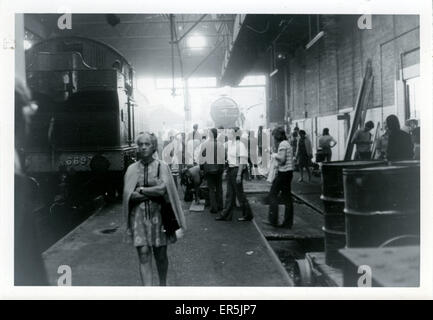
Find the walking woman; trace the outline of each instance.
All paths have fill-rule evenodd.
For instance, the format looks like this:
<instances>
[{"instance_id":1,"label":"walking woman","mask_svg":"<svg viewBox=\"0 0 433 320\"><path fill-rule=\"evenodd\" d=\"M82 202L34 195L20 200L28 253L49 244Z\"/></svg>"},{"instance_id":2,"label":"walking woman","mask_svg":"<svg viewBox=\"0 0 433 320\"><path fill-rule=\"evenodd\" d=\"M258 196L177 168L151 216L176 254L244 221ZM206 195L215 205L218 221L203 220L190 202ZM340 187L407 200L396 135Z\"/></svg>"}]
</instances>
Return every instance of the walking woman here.
<instances>
[{"instance_id":1,"label":"walking woman","mask_svg":"<svg viewBox=\"0 0 433 320\"><path fill-rule=\"evenodd\" d=\"M303 182L303 169L305 168L306 171L308 175L308 181L311 182L311 174L309 168L310 163L312 156L312 150L311 143L304 130L300 130L299 133L299 137L297 145L296 157L298 164L300 173L300 177L299 182Z\"/></svg>"},{"instance_id":2,"label":"walking woman","mask_svg":"<svg viewBox=\"0 0 433 320\"><path fill-rule=\"evenodd\" d=\"M278 171L276 176L273 181L269 194L270 203L268 221L271 225L276 226L278 225L278 195L280 192L285 205L285 209L284 220L281 227L291 228L293 224L293 205L291 195L291 183L293 175L293 157L292 148L287 139L284 128L280 127L274 129L272 133L278 152L273 154L272 157L278 162Z\"/></svg>"},{"instance_id":3,"label":"walking woman","mask_svg":"<svg viewBox=\"0 0 433 320\"><path fill-rule=\"evenodd\" d=\"M123 198L123 208L126 226L127 240L131 239L138 252L140 273L142 284L148 286L152 285L152 251L155 260L159 277L159 284L165 287L168 268L167 245L176 242L176 232L168 233L162 223L161 202L162 197L171 204L176 220L181 229L186 230L185 220L175 184L169 168L166 163L154 158L153 155L157 149L157 139L155 135L146 132L139 135L136 140L140 160L129 166L125 175Z\"/></svg>"}]
</instances>

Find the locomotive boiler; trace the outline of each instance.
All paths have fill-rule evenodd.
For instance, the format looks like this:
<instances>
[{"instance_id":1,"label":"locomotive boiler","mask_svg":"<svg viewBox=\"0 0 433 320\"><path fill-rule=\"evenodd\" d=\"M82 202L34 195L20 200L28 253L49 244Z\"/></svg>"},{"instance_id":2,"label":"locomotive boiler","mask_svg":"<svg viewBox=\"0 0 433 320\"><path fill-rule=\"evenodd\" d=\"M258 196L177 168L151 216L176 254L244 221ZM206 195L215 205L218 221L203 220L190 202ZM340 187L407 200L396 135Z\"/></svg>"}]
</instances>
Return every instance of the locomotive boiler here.
<instances>
[{"instance_id":1,"label":"locomotive boiler","mask_svg":"<svg viewBox=\"0 0 433 320\"><path fill-rule=\"evenodd\" d=\"M224 96L219 98L211 104L210 114L213 121L214 121L215 127L219 127L221 126L225 128L230 128L235 126L242 127L241 115L238 104L232 99L228 97Z\"/></svg>"}]
</instances>

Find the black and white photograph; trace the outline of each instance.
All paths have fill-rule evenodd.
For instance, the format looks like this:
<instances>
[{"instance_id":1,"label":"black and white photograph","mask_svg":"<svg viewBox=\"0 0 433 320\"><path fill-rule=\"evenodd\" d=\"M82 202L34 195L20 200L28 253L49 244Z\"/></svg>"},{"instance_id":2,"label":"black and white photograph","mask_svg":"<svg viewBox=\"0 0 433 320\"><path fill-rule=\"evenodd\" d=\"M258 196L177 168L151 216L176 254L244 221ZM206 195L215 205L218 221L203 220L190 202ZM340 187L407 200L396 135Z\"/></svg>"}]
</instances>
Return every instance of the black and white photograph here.
<instances>
[{"instance_id":1,"label":"black and white photograph","mask_svg":"<svg viewBox=\"0 0 433 320\"><path fill-rule=\"evenodd\" d=\"M423 278L423 261L431 268L431 252L423 256L423 246L431 250L431 216L425 212L429 204L422 205L431 180L431 141L421 138L421 131L431 138L431 51L427 55L430 65L424 67L426 50L431 50L432 35L423 43L424 34L431 31L431 15L426 17L419 12L427 2L408 12L373 9L390 1L365 1L342 12L333 0L325 11L300 3L267 11L206 8L195 10L166 7L158 12L138 7L136 11L108 9L98 3L88 4L89 11L53 5L52 11L30 10L11 12L14 30L13 38L3 38L3 50L15 59L7 78L11 99L1 104L10 111L12 122L1 129L8 132L8 154L7 182L1 178L2 200L8 198L9 232L9 269L12 273L11 287L109 287L113 295L119 287L216 288L288 288L296 290L326 288L337 298L344 298L343 288L364 288L425 289L422 280L431 280L431 274ZM429 29L423 29L425 19L429 19Z\"/></svg>"}]
</instances>

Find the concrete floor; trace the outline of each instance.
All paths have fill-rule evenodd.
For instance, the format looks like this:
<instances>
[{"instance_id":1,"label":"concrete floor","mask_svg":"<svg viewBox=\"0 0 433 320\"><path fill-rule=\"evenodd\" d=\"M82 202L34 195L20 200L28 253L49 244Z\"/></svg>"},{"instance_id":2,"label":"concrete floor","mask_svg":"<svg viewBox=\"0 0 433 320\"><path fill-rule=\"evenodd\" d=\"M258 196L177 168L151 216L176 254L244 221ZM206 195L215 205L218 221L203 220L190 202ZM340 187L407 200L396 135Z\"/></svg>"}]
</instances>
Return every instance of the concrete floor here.
<instances>
[{"instance_id":1,"label":"concrete floor","mask_svg":"<svg viewBox=\"0 0 433 320\"><path fill-rule=\"evenodd\" d=\"M304 228L294 227L294 236L287 230L268 230L259 220L266 216L267 207L256 203L257 194L263 194L271 187L264 180L245 181L245 189L248 194L256 217L255 222L239 222L235 219L240 216L240 212L235 212L233 222L214 221L215 215L211 214L207 208L202 212L189 212L190 203L183 203L188 229L186 235L168 248L169 262L168 285L173 286L288 286L292 284L288 274L265 238L269 232L282 233L282 240L296 238L298 233L303 237L310 237ZM79 286L137 286L141 284L139 275L137 254L132 245L122 242L123 235L118 228L122 224L121 203L107 205L95 213L86 221L46 251L44 257L51 285L57 284L59 266L66 265L71 267L72 275L72 285ZM312 183L298 183L298 174L295 172L292 184L293 193L299 197L309 197L316 201L320 194L320 178L313 178ZM298 220L303 224L307 221L319 222L314 224L311 237L317 238L321 219L316 213L306 206L295 205L295 225ZM156 268L154 267L154 283L157 284ZM105 229L109 233L102 233Z\"/></svg>"},{"instance_id":2,"label":"concrete floor","mask_svg":"<svg viewBox=\"0 0 433 320\"><path fill-rule=\"evenodd\" d=\"M186 236L168 248L169 262L168 285L173 286L289 286L291 282L283 267L253 222L237 222L236 217L240 216L240 212L235 212L233 222L214 221L215 215L209 213L208 208L203 212L187 212L188 204L184 203L188 229ZM51 285L57 284L59 266L66 265L70 267L72 272L72 286L140 286L137 255L134 248L130 245L122 242L122 235L119 229L122 217L120 202L106 206L46 251L44 257ZM158 283L155 274L153 283ZM107 229L109 233L101 233Z\"/></svg>"}]
</instances>

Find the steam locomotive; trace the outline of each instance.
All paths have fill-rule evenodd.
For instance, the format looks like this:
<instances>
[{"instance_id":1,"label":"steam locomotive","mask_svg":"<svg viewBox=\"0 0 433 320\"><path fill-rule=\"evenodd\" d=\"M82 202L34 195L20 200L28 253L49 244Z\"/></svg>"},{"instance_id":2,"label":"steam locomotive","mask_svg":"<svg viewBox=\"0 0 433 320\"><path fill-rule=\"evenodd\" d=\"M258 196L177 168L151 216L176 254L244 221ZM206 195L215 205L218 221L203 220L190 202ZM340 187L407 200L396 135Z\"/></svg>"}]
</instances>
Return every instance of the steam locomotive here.
<instances>
[{"instance_id":1,"label":"steam locomotive","mask_svg":"<svg viewBox=\"0 0 433 320\"><path fill-rule=\"evenodd\" d=\"M237 126L242 128L243 116L240 112L238 104L232 99L226 96L222 96L216 100L211 104L211 109L210 113L211 117L214 122L215 127L219 127L221 126L225 128L231 128Z\"/></svg>"},{"instance_id":2,"label":"steam locomotive","mask_svg":"<svg viewBox=\"0 0 433 320\"><path fill-rule=\"evenodd\" d=\"M38 180L50 196L54 194L61 198L77 200L88 193L100 193L111 199L122 189L123 174L129 164L133 162L136 156L136 148L134 141L137 132L142 131L142 115L144 106L138 106L133 97L133 69L129 62L115 49L101 42L81 37L60 37L46 40L36 44L26 51L26 68L27 82L39 107L37 114L32 121L31 134L31 143L25 147L25 166L27 172Z\"/></svg>"}]
</instances>

